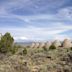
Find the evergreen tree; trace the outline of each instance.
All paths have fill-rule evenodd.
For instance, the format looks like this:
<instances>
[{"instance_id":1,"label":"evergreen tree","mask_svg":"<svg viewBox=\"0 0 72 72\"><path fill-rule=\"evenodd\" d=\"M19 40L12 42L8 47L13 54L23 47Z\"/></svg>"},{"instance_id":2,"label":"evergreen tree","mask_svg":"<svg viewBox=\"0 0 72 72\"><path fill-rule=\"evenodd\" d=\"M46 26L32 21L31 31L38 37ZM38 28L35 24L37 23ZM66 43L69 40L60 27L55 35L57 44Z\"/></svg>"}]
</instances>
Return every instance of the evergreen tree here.
<instances>
[{"instance_id":1,"label":"evergreen tree","mask_svg":"<svg viewBox=\"0 0 72 72\"><path fill-rule=\"evenodd\" d=\"M11 49L13 45L14 40L12 36L11 37L10 33L6 32L8 33L4 33L6 34L2 36L0 42L0 52L5 53L11 50Z\"/></svg>"}]
</instances>

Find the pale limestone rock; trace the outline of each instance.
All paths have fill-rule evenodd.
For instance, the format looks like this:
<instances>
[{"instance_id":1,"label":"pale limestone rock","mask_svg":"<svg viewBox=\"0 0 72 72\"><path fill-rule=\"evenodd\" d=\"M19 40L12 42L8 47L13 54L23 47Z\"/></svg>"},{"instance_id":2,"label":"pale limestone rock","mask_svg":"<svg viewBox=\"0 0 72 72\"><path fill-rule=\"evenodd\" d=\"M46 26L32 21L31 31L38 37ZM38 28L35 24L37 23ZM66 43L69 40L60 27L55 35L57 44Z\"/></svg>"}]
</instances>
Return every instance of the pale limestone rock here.
<instances>
[{"instance_id":1,"label":"pale limestone rock","mask_svg":"<svg viewBox=\"0 0 72 72\"><path fill-rule=\"evenodd\" d=\"M43 48L45 45L45 43L44 42L40 42L39 47L39 48Z\"/></svg>"},{"instance_id":2,"label":"pale limestone rock","mask_svg":"<svg viewBox=\"0 0 72 72\"><path fill-rule=\"evenodd\" d=\"M34 48L38 48L39 46L39 42L36 42Z\"/></svg>"},{"instance_id":3,"label":"pale limestone rock","mask_svg":"<svg viewBox=\"0 0 72 72\"><path fill-rule=\"evenodd\" d=\"M50 47L52 43L49 41L45 43L45 47L48 48Z\"/></svg>"},{"instance_id":4,"label":"pale limestone rock","mask_svg":"<svg viewBox=\"0 0 72 72\"><path fill-rule=\"evenodd\" d=\"M59 40L55 40L53 43L53 44L56 48L60 46L61 46L61 42Z\"/></svg>"},{"instance_id":5,"label":"pale limestone rock","mask_svg":"<svg viewBox=\"0 0 72 72\"><path fill-rule=\"evenodd\" d=\"M72 47L71 41L69 39L65 39L63 42L63 47L66 48Z\"/></svg>"},{"instance_id":6,"label":"pale limestone rock","mask_svg":"<svg viewBox=\"0 0 72 72\"><path fill-rule=\"evenodd\" d=\"M35 47L35 42L33 42L30 47L33 48Z\"/></svg>"}]
</instances>

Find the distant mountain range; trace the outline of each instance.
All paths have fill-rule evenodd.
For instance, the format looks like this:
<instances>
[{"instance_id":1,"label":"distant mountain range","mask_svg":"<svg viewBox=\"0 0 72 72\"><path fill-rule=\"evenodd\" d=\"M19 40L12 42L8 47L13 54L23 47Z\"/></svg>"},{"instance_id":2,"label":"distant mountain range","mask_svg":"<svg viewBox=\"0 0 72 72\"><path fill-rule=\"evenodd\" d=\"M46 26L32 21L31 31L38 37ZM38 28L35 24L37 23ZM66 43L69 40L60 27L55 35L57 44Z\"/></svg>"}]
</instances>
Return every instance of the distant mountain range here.
<instances>
[{"instance_id":1,"label":"distant mountain range","mask_svg":"<svg viewBox=\"0 0 72 72\"><path fill-rule=\"evenodd\" d=\"M18 40L14 42L16 43L15 44L23 46L27 46L33 44L31 43L35 41L27 40Z\"/></svg>"}]
</instances>

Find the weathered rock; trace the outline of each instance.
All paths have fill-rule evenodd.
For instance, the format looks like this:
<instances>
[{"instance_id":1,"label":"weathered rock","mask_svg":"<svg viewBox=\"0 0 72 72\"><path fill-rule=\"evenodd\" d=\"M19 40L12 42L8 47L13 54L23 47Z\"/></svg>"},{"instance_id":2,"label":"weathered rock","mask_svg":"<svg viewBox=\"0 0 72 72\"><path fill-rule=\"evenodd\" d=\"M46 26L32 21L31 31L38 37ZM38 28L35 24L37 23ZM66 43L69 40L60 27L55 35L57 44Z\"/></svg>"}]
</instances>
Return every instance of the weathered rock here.
<instances>
[{"instance_id":1,"label":"weathered rock","mask_svg":"<svg viewBox=\"0 0 72 72\"><path fill-rule=\"evenodd\" d=\"M30 47L30 48L34 48L35 46L35 42L33 42Z\"/></svg>"},{"instance_id":2,"label":"weathered rock","mask_svg":"<svg viewBox=\"0 0 72 72\"><path fill-rule=\"evenodd\" d=\"M40 42L39 47L39 48L43 48L45 45L45 43L44 42Z\"/></svg>"},{"instance_id":3,"label":"weathered rock","mask_svg":"<svg viewBox=\"0 0 72 72\"><path fill-rule=\"evenodd\" d=\"M52 43L49 41L45 43L45 48L49 48L50 47Z\"/></svg>"},{"instance_id":4,"label":"weathered rock","mask_svg":"<svg viewBox=\"0 0 72 72\"><path fill-rule=\"evenodd\" d=\"M69 39L65 39L63 42L63 47L66 48L72 47L71 41Z\"/></svg>"},{"instance_id":5,"label":"weathered rock","mask_svg":"<svg viewBox=\"0 0 72 72\"><path fill-rule=\"evenodd\" d=\"M59 40L55 40L53 43L53 44L56 48L60 46L61 46L61 42Z\"/></svg>"},{"instance_id":6,"label":"weathered rock","mask_svg":"<svg viewBox=\"0 0 72 72\"><path fill-rule=\"evenodd\" d=\"M38 42L36 42L34 48L38 48L40 43Z\"/></svg>"}]
</instances>

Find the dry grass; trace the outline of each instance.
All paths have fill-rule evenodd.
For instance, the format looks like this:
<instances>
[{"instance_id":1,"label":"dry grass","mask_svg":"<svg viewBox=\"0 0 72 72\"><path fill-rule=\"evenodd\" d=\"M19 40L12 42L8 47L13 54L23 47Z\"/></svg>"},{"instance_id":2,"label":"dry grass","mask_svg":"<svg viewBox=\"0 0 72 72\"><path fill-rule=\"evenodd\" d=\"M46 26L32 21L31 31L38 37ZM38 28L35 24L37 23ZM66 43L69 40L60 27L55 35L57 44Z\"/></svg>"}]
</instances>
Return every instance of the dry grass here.
<instances>
[{"instance_id":1,"label":"dry grass","mask_svg":"<svg viewBox=\"0 0 72 72\"><path fill-rule=\"evenodd\" d=\"M69 48L57 48L53 50L46 49L48 50L46 51L42 48L27 48L27 54L25 55L22 53L24 48L20 48L18 52L16 54L8 56L9 55L2 55L2 58L0 58L0 72L72 72L72 50Z\"/></svg>"}]
</instances>

